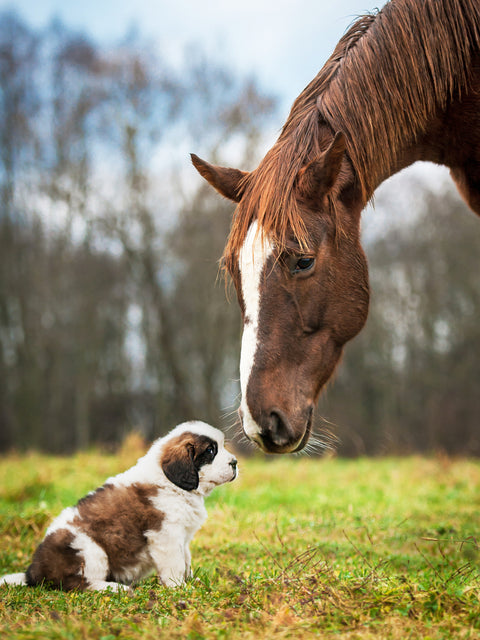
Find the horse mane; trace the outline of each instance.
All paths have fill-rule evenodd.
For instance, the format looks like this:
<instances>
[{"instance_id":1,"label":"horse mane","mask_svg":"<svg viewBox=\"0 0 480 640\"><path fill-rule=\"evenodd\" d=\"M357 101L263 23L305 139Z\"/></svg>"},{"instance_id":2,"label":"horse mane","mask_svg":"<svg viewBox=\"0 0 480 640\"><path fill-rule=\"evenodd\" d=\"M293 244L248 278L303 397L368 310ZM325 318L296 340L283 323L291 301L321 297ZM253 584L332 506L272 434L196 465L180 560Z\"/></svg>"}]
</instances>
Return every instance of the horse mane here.
<instances>
[{"instance_id":1,"label":"horse mane","mask_svg":"<svg viewBox=\"0 0 480 640\"><path fill-rule=\"evenodd\" d=\"M243 195L234 215L231 229L224 253L225 266L231 273L251 222L257 218L262 233L273 238L282 247L290 229L302 247L308 246L308 234L300 214L295 195L295 181L301 168L321 153L320 128L326 124L335 132L342 131L346 138L346 151L360 185L364 205L368 201L377 185L378 176L394 170L398 153L414 141L419 132L424 132L430 117L439 109L445 109L449 100L462 94L468 83L471 58L480 45L480 1L474 0L390 0L379 12L360 17L347 31L322 69L297 98L278 139L254 171L247 175L241 188Z\"/></svg>"}]
</instances>

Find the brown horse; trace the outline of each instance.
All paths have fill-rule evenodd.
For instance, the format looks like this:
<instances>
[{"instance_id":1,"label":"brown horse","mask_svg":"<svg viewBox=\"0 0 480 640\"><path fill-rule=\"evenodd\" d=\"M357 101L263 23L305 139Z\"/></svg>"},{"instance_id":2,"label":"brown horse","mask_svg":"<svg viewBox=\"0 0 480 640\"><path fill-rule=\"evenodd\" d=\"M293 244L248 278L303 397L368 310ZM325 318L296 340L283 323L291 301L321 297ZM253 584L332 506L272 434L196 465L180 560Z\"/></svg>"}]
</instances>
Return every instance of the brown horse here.
<instances>
[{"instance_id":1,"label":"brown horse","mask_svg":"<svg viewBox=\"0 0 480 640\"><path fill-rule=\"evenodd\" d=\"M277 141L252 173L213 166L193 155L192 160L199 173L223 195L238 203L224 255L225 264L236 286L244 323L240 369L242 396L240 411L247 436L268 452L284 453L302 449L311 432L313 408L321 389L333 373L345 343L359 333L367 318L369 298L367 263L359 240L360 213L378 185L392 174L420 159L448 166L462 196L476 213L480 214L480 0L390 0L379 13L360 18L343 37L325 66L297 99Z\"/></svg>"}]
</instances>

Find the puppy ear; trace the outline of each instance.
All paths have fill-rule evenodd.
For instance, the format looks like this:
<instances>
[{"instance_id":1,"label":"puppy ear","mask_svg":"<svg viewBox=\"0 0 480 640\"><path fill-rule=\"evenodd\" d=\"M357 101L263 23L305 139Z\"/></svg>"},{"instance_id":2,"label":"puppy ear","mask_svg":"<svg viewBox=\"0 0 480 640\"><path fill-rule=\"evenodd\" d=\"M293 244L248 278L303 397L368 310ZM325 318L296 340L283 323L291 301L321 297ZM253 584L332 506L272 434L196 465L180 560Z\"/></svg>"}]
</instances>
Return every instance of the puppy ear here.
<instances>
[{"instance_id":1,"label":"puppy ear","mask_svg":"<svg viewBox=\"0 0 480 640\"><path fill-rule=\"evenodd\" d=\"M199 484L199 476L194 464L195 448L190 442L186 444L182 443L167 449L161 463L163 471L168 479L177 486L187 491L191 491L197 489Z\"/></svg>"}]
</instances>

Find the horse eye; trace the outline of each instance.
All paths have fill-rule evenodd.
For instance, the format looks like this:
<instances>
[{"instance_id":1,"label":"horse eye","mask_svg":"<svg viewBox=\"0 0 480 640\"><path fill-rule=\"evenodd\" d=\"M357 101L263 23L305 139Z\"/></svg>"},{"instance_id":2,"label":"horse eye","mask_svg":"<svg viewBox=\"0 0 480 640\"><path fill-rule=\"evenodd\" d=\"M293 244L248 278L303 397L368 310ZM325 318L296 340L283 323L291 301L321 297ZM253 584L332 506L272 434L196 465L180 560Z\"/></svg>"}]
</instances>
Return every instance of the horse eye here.
<instances>
[{"instance_id":1,"label":"horse eye","mask_svg":"<svg viewBox=\"0 0 480 640\"><path fill-rule=\"evenodd\" d=\"M307 271L311 269L314 266L315 260L314 258L303 257L299 259L298 259L293 270L294 272Z\"/></svg>"}]
</instances>

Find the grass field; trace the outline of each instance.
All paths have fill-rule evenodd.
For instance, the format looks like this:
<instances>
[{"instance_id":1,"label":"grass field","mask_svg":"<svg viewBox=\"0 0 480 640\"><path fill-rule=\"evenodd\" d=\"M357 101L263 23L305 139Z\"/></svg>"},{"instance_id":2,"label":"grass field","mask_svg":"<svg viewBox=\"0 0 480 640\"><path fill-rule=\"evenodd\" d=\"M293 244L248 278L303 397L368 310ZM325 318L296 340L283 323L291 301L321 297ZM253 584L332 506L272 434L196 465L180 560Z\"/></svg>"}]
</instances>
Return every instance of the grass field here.
<instances>
[{"instance_id":1,"label":"grass field","mask_svg":"<svg viewBox=\"0 0 480 640\"><path fill-rule=\"evenodd\" d=\"M362 459L261 458L241 461L240 480L216 490L207 501L209 519L193 541L192 550L195 579L184 587L169 590L160 586L153 577L136 587L133 594L59 592L6 586L0 588L0 638L52 639L179 638L331 638L480 638L480 462L444 458ZM141 453L132 437L118 454L86 453L70 458L47 457L35 454L0 458L0 574L24 570L51 517L112 475L132 464Z\"/></svg>"}]
</instances>

